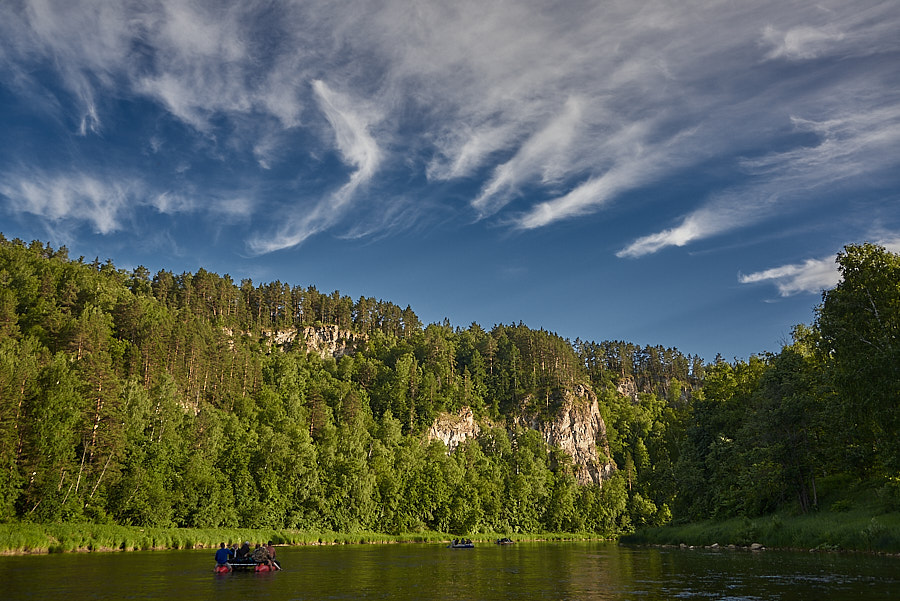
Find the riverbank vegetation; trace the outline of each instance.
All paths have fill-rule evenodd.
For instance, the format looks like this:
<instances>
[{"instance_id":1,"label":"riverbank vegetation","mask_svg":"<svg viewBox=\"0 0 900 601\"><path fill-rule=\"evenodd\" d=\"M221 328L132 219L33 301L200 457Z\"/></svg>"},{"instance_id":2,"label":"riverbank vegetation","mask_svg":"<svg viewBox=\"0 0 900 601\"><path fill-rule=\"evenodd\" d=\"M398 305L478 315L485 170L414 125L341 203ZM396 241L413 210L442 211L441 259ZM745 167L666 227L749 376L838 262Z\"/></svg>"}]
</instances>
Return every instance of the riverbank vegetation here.
<instances>
[{"instance_id":1,"label":"riverbank vegetation","mask_svg":"<svg viewBox=\"0 0 900 601\"><path fill-rule=\"evenodd\" d=\"M630 527L626 477L617 475L600 486L578 486L570 458L546 445L540 434L518 420L542 420L560 409L563 393L585 379L575 347L557 336L518 325L458 329L447 323L423 326L411 309L368 298L352 299L279 283L234 285L227 275L150 273L141 267L125 272L109 262L71 260L66 250L2 239L0 251L0 522L116 524L149 528L264 528L351 533L455 532L459 534L582 531L611 538ZM449 454L441 441L429 441L426 431L440 412L454 412L468 406L482 425L482 434ZM308 352L304 328L332 328L334 344L350 346L344 354ZM277 344L278 333L291 330L296 337L290 344Z\"/></svg>"},{"instance_id":2,"label":"riverbank vegetation","mask_svg":"<svg viewBox=\"0 0 900 601\"><path fill-rule=\"evenodd\" d=\"M710 363L674 349L611 341L571 341L521 324L455 327L448 322L423 325L411 308L363 296L358 299L278 282L256 284L198 270L196 274L117 269L113 263L69 258L67 249L0 237L0 519L11 550L46 525L65 523L79 532L97 527L99 548L182 546L187 538L160 545L146 532L253 531L292 532L299 536L423 536L432 531L469 536L572 531L607 539L640 531L644 537L703 536L701 524L712 518L724 545L748 532L800 531L804 523L834 536L785 538L844 548L861 548L847 532L857 532L872 550L894 546L900 488L900 257L874 245L848 246L839 256L842 282L824 295L812 325L798 325L782 351L729 362L718 357ZM572 458L547 444L529 424L550 420L561 410L568 392L584 385L595 391L606 429L611 475L600 485L577 484ZM425 434L439 414L470 408L483 431L451 452ZM33 548L78 549L94 544L61 530ZM330 333L336 352L310 351L306 328ZM668 523L683 530L657 530Z\"/></svg>"},{"instance_id":3,"label":"riverbank vegetation","mask_svg":"<svg viewBox=\"0 0 900 601\"><path fill-rule=\"evenodd\" d=\"M851 551L900 553L900 512L893 501L884 498L885 489L872 482L853 482L844 477L824 478L820 486L824 491L820 497L821 508L804 513L798 511L796 505L789 505L774 512L751 517L745 516L672 524L661 527L643 529L621 538L624 543L633 544L707 546L713 545L747 547L755 543L771 548L829 551Z\"/></svg>"},{"instance_id":4,"label":"riverbank vegetation","mask_svg":"<svg viewBox=\"0 0 900 601\"><path fill-rule=\"evenodd\" d=\"M0 525L0 554L60 553L65 552L103 552L217 548L222 541L229 545L248 541L252 544L271 541L276 545L298 546L312 545L423 543L447 543L458 535L426 531L415 533L389 534L373 532L357 532L353 533L304 531L283 529L209 528L142 528L118 525L9 523ZM524 535L517 537L517 541L551 541L596 540L598 536L584 533L543 533L539 535ZM465 536L477 543L491 544L506 534L480 533Z\"/></svg>"}]
</instances>

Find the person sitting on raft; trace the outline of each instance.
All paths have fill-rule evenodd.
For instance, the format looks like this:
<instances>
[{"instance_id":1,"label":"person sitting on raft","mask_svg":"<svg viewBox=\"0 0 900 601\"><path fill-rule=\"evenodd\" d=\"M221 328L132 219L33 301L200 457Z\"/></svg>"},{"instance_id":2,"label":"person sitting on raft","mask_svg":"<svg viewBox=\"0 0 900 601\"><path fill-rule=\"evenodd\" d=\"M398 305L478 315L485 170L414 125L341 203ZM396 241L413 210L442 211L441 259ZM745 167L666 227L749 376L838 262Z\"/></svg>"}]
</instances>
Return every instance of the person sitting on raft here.
<instances>
[{"instance_id":1,"label":"person sitting on raft","mask_svg":"<svg viewBox=\"0 0 900 601\"><path fill-rule=\"evenodd\" d=\"M226 547L226 543L222 542L219 549L215 552L215 559L218 566L227 566L229 561L232 557L232 553L230 549Z\"/></svg>"},{"instance_id":2,"label":"person sitting on raft","mask_svg":"<svg viewBox=\"0 0 900 601\"><path fill-rule=\"evenodd\" d=\"M265 546L271 560L274 560L276 556L276 551L273 545L273 543L270 539Z\"/></svg>"},{"instance_id":3,"label":"person sitting on raft","mask_svg":"<svg viewBox=\"0 0 900 601\"><path fill-rule=\"evenodd\" d=\"M266 547L259 544L258 543L256 547L250 557L259 564L264 564L271 567L273 567L272 560Z\"/></svg>"},{"instance_id":4,"label":"person sitting on raft","mask_svg":"<svg viewBox=\"0 0 900 601\"><path fill-rule=\"evenodd\" d=\"M250 545L249 541L245 541L238 551L237 550L236 556L238 559L242 559L246 557L250 554Z\"/></svg>"}]
</instances>

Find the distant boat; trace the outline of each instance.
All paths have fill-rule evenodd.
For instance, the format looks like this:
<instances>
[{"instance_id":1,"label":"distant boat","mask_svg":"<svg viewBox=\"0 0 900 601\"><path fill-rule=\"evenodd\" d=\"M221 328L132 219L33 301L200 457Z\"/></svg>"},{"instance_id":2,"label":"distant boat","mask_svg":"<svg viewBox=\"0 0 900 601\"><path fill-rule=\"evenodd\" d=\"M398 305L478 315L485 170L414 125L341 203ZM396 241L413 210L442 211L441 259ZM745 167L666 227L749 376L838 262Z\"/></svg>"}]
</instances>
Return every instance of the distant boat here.
<instances>
[{"instance_id":1,"label":"distant boat","mask_svg":"<svg viewBox=\"0 0 900 601\"><path fill-rule=\"evenodd\" d=\"M469 540L458 540L454 539L448 546L448 548L474 548L474 543Z\"/></svg>"},{"instance_id":2,"label":"distant boat","mask_svg":"<svg viewBox=\"0 0 900 601\"><path fill-rule=\"evenodd\" d=\"M495 544L502 545L510 545L515 543L516 542L512 540L509 538L505 537L496 540Z\"/></svg>"}]
</instances>

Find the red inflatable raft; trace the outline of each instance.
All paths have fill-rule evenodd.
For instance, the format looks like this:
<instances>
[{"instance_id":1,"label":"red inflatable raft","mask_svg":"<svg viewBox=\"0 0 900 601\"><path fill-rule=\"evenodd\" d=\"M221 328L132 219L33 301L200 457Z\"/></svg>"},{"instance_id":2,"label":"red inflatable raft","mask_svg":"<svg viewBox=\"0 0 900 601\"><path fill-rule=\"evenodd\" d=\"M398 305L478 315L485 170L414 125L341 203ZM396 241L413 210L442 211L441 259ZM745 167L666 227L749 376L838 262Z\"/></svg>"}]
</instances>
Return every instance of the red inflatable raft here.
<instances>
[{"instance_id":1,"label":"red inflatable raft","mask_svg":"<svg viewBox=\"0 0 900 601\"><path fill-rule=\"evenodd\" d=\"M277 561L273 560L271 565L248 558L244 559L233 559L224 564L217 564L214 570L216 574L221 574L235 571L246 572L269 572L281 570L281 566Z\"/></svg>"}]
</instances>

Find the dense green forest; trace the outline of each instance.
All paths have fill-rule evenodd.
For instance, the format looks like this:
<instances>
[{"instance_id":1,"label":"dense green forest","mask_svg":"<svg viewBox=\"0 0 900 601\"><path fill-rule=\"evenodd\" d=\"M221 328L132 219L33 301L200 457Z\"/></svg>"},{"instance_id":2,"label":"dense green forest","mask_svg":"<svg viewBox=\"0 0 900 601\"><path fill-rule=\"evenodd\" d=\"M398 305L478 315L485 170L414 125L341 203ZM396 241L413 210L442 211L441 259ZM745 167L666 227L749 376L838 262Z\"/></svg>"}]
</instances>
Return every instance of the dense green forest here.
<instances>
[{"instance_id":1,"label":"dense green forest","mask_svg":"<svg viewBox=\"0 0 900 601\"><path fill-rule=\"evenodd\" d=\"M792 343L776 354L709 363L671 348L640 346L621 341L575 342L520 324L456 327L447 322L423 325L411 308L363 296L358 299L278 282L256 284L200 270L194 274L117 269L113 263L70 258L66 249L0 237L0 521L115 523L148 527L230 527L325 529L341 532L590 532L613 537L638 527L713 517L754 516L788 506L805 513L818 509L817 481L838 476L875 483L887 507L900 507L900 358L900 257L874 245L849 246L838 256L843 282L824 295L813 324L796 326ZM597 394L616 471L600 485L577 485L571 459L517 419L552 420L570 389L586 384ZM352 338L347 354L323 357L302 345L274 345L276 332L332 324ZM438 415L470 407L483 430L452 452L424 434Z\"/></svg>"}]
</instances>

